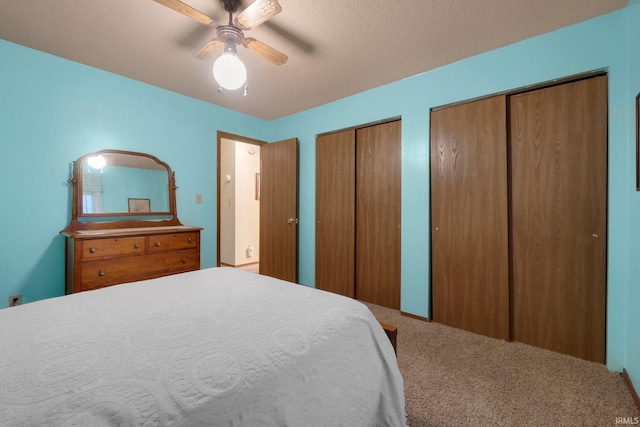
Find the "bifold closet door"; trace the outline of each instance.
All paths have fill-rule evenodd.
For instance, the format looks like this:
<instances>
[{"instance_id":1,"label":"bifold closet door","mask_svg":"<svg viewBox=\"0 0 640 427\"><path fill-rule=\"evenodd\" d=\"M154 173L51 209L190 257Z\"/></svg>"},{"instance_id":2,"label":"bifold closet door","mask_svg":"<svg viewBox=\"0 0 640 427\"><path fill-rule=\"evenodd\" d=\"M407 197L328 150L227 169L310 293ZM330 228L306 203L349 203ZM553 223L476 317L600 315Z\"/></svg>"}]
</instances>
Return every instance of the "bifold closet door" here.
<instances>
[{"instance_id":1,"label":"bifold closet door","mask_svg":"<svg viewBox=\"0 0 640 427\"><path fill-rule=\"evenodd\" d=\"M361 300L396 309L400 309L400 282L401 166L401 121L395 121L356 130L356 268L356 298Z\"/></svg>"},{"instance_id":2,"label":"bifold closet door","mask_svg":"<svg viewBox=\"0 0 640 427\"><path fill-rule=\"evenodd\" d=\"M316 288L325 290L391 308L400 309L400 202L401 178L400 173L401 121L396 121L354 130L348 130L319 136L316 141Z\"/></svg>"},{"instance_id":3,"label":"bifold closet door","mask_svg":"<svg viewBox=\"0 0 640 427\"><path fill-rule=\"evenodd\" d=\"M355 297L355 129L317 136L316 142L316 288L336 293L353 298Z\"/></svg>"},{"instance_id":4,"label":"bifold closet door","mask_svg":"<svg viewBox=\"0 0 640 427\"><path fill-rule=\"evenodd\" d=\"M505 96L496 96L431 112L431 144L430 148L432 283L432 317L436 322L499 339L509 339L509 287L506 104Z\"/></svg>"},{"instance_id":5,"label":"bifold closet door","mask_svg":"<svg viewBox=\"0 0 640 427\"><path fill-rule=\"evenodd\" d=\"M602 76L511 96L510 103L512 182L513 322L513 340L598 362L605 362L606 247L607 159L607 77Z\"/></svg>"}]
</instances>

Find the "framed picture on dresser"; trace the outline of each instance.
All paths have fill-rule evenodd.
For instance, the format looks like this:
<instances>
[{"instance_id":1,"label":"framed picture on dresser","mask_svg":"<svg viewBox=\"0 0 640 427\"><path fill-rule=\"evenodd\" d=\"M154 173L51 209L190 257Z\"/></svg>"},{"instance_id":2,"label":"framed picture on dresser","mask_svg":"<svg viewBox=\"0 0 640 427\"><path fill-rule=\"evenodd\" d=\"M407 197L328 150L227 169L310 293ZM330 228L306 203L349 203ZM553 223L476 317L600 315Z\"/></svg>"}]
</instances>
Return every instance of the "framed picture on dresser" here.
<instances>
[{"instance_id":1,"label":"framed picture on dresser","mask_svg":"<svg viewBox=\"0 0 640 427\"><path fill-rule=\"evenodd\" d=\"M128 198L128 208L130 213L150 213L150 199L132 198Z\"/></svg>"}]
</instances>

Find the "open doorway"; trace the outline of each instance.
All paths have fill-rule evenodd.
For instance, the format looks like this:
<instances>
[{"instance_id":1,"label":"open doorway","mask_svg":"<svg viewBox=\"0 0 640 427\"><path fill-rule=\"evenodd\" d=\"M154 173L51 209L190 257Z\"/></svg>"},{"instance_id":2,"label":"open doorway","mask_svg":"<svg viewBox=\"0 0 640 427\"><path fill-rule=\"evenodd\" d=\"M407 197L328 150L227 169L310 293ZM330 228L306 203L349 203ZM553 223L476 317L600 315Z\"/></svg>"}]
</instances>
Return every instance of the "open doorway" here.
<instances>
[{"instance_id":1,"label":"open doorway","mask_svg":"<svg viewBox=\"0 0 640 427\"><path fill-rule=\"evenodd\" d=\"M259 239L260 235L260 149L264 142L222 132L218 133L218 265L239 268L257 273L259 271L260 253Z\"/></svg>"}]
</instances>

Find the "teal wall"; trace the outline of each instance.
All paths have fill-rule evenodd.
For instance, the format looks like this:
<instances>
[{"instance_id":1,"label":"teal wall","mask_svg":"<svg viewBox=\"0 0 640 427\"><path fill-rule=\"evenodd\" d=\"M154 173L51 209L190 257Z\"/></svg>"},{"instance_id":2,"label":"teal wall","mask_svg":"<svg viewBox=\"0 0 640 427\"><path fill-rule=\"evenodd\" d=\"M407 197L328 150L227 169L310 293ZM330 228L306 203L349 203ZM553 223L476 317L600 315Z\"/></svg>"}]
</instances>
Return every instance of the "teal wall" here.
<instances>
[{"instance_id":1,"label":"teal wall","mask_svg":"<svg viewBox=\"0 0 640 427\"><path fill-rule=\"evenodd\" d=\"M637 206L640 194L635 192L632 160L635 155L633 131L632 99L639 90L640 79L636 78L635 89L629 87L630 73L639 77L637 59L640 55L638 27L638 2L627 8L604 16L480 55L422 74L274 121L269 140L279 140L295 136L300 139L300 281L313 286L315 273L315 138L318 134L398 116L402 116L402 255L401 310L428 317L429 297L429 156L428 149L430 108L523 87L594 70L607 69L609 74L609 190L607 364L611 370L620 370L626 366L636 384L640 384L638 333L640 326L638 287L637 259L640 223L632 220L640 210L630 208L630 198ZM635 69L628 65L633 58Z\"/></svg>"},{"instance_id":2,"label":"teal wall","mask_svg":"<svg viewBox=\"0 0 640 427\"><path fill-rule=\"evenodd\" d=\"M627 30L626 45L629 66L628 73L629 84L626 90L625 109L620 113L626 115L629 122L628 131L628 144L626 156L626 164L621 164L620 168L627 171L629 178L622 184L629 199L629 205L621 227L625 228L628 235L627 247L625 259L628 272L624 277L621 273L619 279L627 281L628 286L623 304L610 308L626 313L626 323L621 328L625 336L624 367L627 371L637 392L640 393L640 192L633 191L634 183L633 177L636 171L635 156L635 131L634 127L635 119L635 96L640 95L640 0L630 0L630 5L627 9L625 30Z\"/></svg>"},{"instance_id":3,"label":"teal wall","mask_svg":"<svg viewBox=\"0 0 640 427\"><path fill-rule=\"evenodd\" d=\"M315 135L397 116L402 118L402 311L422 316L429 316L429 252L428 156L429 110L433 107L599 69L609 70L609 189L607 367L618 371L625 367L636 385L640 389L640 264L637 259L640 248L640 193L635 192L635 162L634 99L640 88L640 1L634 0L623 10L477 56L285 118L267 122L22 47L0 40L0 200L11 209L2 209L0 219L5 226L4 246L0 247L0 307L6 307L8 294L21 293L25 302L63 294L64 273L63 239L57 233L70 221L70 189L64 184L70 173L70 162L83 154L106 148L148 152L169 163L177 173L179 215L183 223L203 226L203 268L215 265L216 130L271 141L297 136L300 141L300 282L314 286L315 226ZM203 193L203 204L195 204L195 193Z\"/></svg>"},{"instance_id":4,"label":"teal wall","mask_svg":"<svg viewBox=\"0 0 640 427\"><path fill-rule=\"evenodd\" d=\"M70 187L65 184L71 173L71 163L82 155L104 149L119 149L149 153L168 163L176 174L178 215L183 224L203 226L202 267L211 267L216 265L216 193L217 131L221 130L253 138L263 138L268 132L268 122L112 74L0 40L0 191L0 222L4 227L0 256L0 307L7 307L9 294L23 294L23 303L61 295L64 291L64 238L58 233L70 222ZM203 194L203 204L195 204L195 193Z\"/></svg>"}]
</instances>

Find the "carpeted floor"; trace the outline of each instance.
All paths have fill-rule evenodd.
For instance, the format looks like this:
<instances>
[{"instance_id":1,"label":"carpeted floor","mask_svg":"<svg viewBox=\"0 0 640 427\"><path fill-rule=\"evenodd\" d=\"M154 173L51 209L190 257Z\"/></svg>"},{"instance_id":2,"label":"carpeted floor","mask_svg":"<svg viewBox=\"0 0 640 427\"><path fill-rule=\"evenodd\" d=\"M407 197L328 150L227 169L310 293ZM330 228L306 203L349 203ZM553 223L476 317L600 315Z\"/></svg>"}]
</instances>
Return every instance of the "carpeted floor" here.
<instances>
[{"instance_id":1,"label":"carpeted floor","mask_svg":"<svg viewBox=\"0 0 640 427\"><path fill-rule=\"evenodd\" d=\"M497 340L431 322L427 322L400 315L399 311L366 303L378 320L398 327L398 363L404 379L408 422L411 427L436 426L614 426L618 417L632 418L640 415L621 375L610 371L603 365L519 343Z\"/></svg>"}]
</instances>

